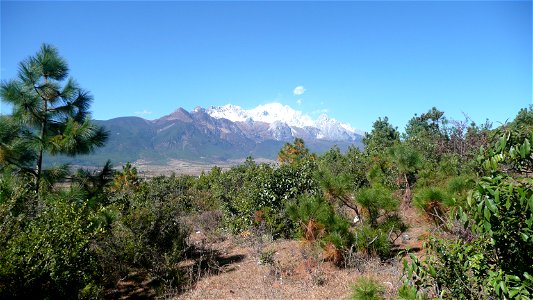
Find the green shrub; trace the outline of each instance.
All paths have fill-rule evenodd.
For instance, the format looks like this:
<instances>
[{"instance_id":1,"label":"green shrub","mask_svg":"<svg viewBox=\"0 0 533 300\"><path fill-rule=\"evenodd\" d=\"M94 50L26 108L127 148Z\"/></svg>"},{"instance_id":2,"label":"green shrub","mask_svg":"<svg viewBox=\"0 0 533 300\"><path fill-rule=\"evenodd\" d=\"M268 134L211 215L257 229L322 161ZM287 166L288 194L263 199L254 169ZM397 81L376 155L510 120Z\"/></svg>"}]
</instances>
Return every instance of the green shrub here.
<instances>
[{"instance_id":1,"label":"green shrub","mask_svg":"<svg viewBox=\"0 0 533 300\"><path fill-rule=\"evenodd\" d=\"M378 185L372 187L360 190L356 195L356 201L360 204L367 216L363 221L363 224L357 227L355 233L355 244L358 250L364 252L368 255L377 255L382 258L389 258L392 252L393 241L403 232L408 228L402 221L397 214L399 202L393 195L392 192L383 186Z\"/></svg>"},{"instance_id":2,"label":"green shrub","mask_svg":"<svg viewBox=\"0 0 533 300\"><path fill-rule=\"evenodd\" d=\"M103 229L90 220L95 216L85 205L79 206L66 200L60 200L47 203L40 213L23 228L23 232L13 236L0 251L0 298L52 298L91 297L100 295L101 289L98 284L100 271L90 248L92 240L103 233Z\"/></svg>"},{"instance_id":3,"label":"green shrub","mask_svg":"<svg viewBox=\"0 0 533 300\"><path fill-rule=\"evenodd\" d=\"M531 299L533 295L533 219L533 181L528 175L533 169L527 165L533 160L530 145L533 141L533 137L522 141L506 136L499 139L493 148L483 153L479 160L481 168L487 176L481 178L465 203L457 209L457 217L467 234L452 238L433 238L428 245L428 254L422 262L411 254L411 262L404 261L404 273L407 285L416 287L420 296L437 297L455 299Z\"/></svg>"},{"instance_id":4,"label":"green shrub","mask_svg":"<svg viewBox=\"0 0 533 300\"><path fill-rule=\"evenodd\" d=\"M359 277L353 287L353 291L352 295L349 299L356 300L377 300L384 299L383 295L384 289L377 281L371 278L363 277Z\"/></svg>"},{"instance_id":5,"label":"green shrub","mask_svg":"<svg viewBox=\"0 0 533 300\"><path fill-rule=\"evenodd\" d=\"M167 192L161 190L166 186L176 187L172 177L167 179L161 177L155 181L164 183L161 187L154 182L143 185L139 191L133 194L127 200L127 209L108 207L105 212L109 219L114 219L110 226L108 234L97 241L94 248L103 271L103 277L107 283L112 283L132 271L139 270L144 270L152 277L159 280L163 279L176 286L180 285L182 278L176 264L182 259L186 246L186 239L189 233L181 218L185 215L183 199L176 190Z\"/></svg>"},{"instance_id":6,"label":"green shrub","mask_svg":"<svg viewBox=\"0 0 533 300\"><path fill-rule=\"evenodd\" d=\"M417 289L411 286L403 285L398 289L398 296L395 298L398 300L417 300Z\"/></svg>"},{"instance_id":7,"label":"green shrub","mask_svg":"<svg viewBox=\"0 0 533 300\"><path fill-rule=\"evenodd\" d=\"M354 234L355 238L355 245L358 250L363 252L370 256L378 256L382 258L388 258L391 256L392 250L393 245L388 235L390 233L380 228L375 228L367 224L358 227Z\"/></svg>"},{"instance_id":8,"label":"green shrub","mask_svg":"<svg viewBox=\"0 0 533 300\"><path fill-rule=\"evenodd\" d=\"M336 214L331 206L323 197L316 195L313 196L309 195L303 195L298 198L297 203L290 204L287 208L287 213L294 222L299 225L296 231L298 236L308 236L312 233L306 231L306 225L312 220L324 228L324 233L322 237L326 236L329 233L337 233L349 239L349 222Z\"/></svg>"},{"instance_id":9,"label":"green shrub","mask_svg":"<svg viewBox=\"0 0 533 300\"><path fill-rule=\"evenodd\" d=\"M143 206L147 202L153 202L157 205L168 202L172 202L173 204L178 206L177 209L186 212L190 211L194 208L199 209L195 207L195 199L191 196L190 191L194 183L194 178L186 175L178 176L173 175L171 176L159 176L142 182L139 187L135 197L129 199L135 201L139 200ZM133 188L134 191L137 188Z\"/></svg>"},{"instance_id":10,"label":"green shrub","mask_svg":"<svg viewBox=\"0 0 533 300\"><path fill-rule=\"evenodd\" d=\"M469 192L475 188L476 183L472 175L462 175L460 176L453 177L448 180L447 187L447 191L451 198L447 205L454 208L464 206Z\"/></svg>"},{"instance_id":11,"label":"green shrub","mask_svg":"<svg viewBox=\"0 0 533 300\"><path fill-rule=\"evenodd\" d=\"M224 210L226 228L235 233L250 229L255 223L264 222L268 229L275 238L290 236L295 227L287 216L285 208L288 203L295 202L298 196L304 194L318 194L318 184L313 176L316 169L316 163L312 160L303 159L290 164L285 164L275 168L265 164L256 165L251 159L244 164L233 168L226 172L222 173L213 188L214 197L221 203ZM256 219L260 215L260 220Z\"/></svg>"},{"instance_id":12,"label":"green shrub","mask_svg":"<svg viewBox=\"0 0 533 300\"><path fill-rule=\"evenodd\" d=\"M369 165L368 160L368 156L364 155L359 149L353 146L349 147L345 154L342 154L340 149L336 145L319 157L318 168L320 173L320 182L324 190L336 190L342 193L345 191L352 191L368 185L367 172Z\"/></svg>"},{"instance_id":13,"label":"green shrub","mask_svg":"<svg viewBox=\"0 0 533 300\"><path fill-rule=\"evenodd\" d=\"M413 205L423 211L429 219L433 221L436 225L440 225L444 224L446 216L445 217L446 207L447 206L452 203L451 198L443 189L436 187L428 187L417 191L413 199Z\"/></svg>"},{"instance_id":14,"label":"green shrub","mask_svg":"<svg viewBox=\"0 0 533 300\"><path fill-rule=\"evenodd\" d=\"M368 215L368 223L373 227L378 227L378 219L383 216L387 215L396 211L399 205L399 201L392 195L391 191L382 186L378 185L373 187L360 190L356 195L356 201L367 211Z\"/></svg>"},{"instance_id":15,"label":"green shrub","mask_svg":"<svg viewBox=\"0 0 533 300\"><path fill-rule=\"evenodd\" d=\"M353 244L353 236L349 229L350 225L348 221L337 215L330 204L321 196L302 195L298 199L297 203L290 204L287 208L287 214L298 227L295 229L296 235L311 243L316 243L322 247L325 251L325 258L333 261L338 264L342 261L344 252Z\"/></svg>"},{"instance_id":16,"label":"green shrub","mask_svg":"<svg viewBox=\"0 0 533 300\"><path fill-rule=\"evenodd\" d=\"M447 189L450 194L462 194L474 188L475 186L475 181L471 176L465 175L460 176L452 177L448 182Z\"/></svg>"}]
</instances>

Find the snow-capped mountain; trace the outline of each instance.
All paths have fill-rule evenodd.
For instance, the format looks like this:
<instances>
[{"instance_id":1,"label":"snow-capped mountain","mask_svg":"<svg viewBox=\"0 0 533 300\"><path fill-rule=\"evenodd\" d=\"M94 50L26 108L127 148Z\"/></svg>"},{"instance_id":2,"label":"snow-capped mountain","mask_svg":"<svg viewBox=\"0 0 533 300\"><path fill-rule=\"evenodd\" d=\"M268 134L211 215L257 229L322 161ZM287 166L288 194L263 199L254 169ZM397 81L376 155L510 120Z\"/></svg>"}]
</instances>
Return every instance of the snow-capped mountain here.
<instances>
[{"instance_id":1,"label":"snow-capped mountain","mask_svg":"<svg viewBox=\"0 0 533 300\"><path fill-rule=\"evenodd\" d=\"M102 121L94 121L109 131L109 139L105 147L100 148L91 156L85 156L80 164L87 164L93 162L102 163L101 159L110 159L118 163L141 160L162 162L172 159L199 161L220 161L230 159L242 159L248 156L259 158L275 159L282 146L296 137L304 139L306 145L311 151L319 154L326 151L336 144L342 151L352 146L362 147L362 137L348 125L323 115L314 120L308 116L285 105L274 103L264 105L248 110L232 105L206 108L198 107L190 111L180 108L165 116L154 120L148 120L137 117L123 117Z\"/></svg>"},{"instance_id":2,"label":"snow-capped mountain","mask_svg":"<svg viewBox=\"0 0 533 300\"><path fill-rule=\"evenodd\" d=\"M255 122L263 122L269 124L269 131L276 140L285 140L296 137L308 137L325 140L338 141L352 141L356 139L358 135L354 129L348 124L342 123L323 114L318 119L314 120L309 116L286 105L278 103L268 103L270 104L260 105L255 108L248 110L243 109L239 106L229 104L222 106L212 106L205 110L210 116L219 119L226 119L235 122L246 122L249 124Z\"/></svg>"}]
</instances>

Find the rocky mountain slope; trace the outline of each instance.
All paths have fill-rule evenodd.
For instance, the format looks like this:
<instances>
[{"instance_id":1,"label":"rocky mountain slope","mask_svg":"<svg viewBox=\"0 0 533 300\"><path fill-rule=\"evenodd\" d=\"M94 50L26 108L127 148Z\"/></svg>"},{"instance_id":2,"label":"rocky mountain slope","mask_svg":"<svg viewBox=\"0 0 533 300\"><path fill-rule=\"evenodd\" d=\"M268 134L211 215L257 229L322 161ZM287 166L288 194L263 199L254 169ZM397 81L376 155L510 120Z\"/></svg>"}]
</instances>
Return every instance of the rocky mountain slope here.
<instances>
[{"instance_id":1,"label":"rocky mountain slope","mask_svg":"<svg viewBox=\"0 0 533 300\"><path fill-rule=\"evenodd\" d=\"M170 114L154 120L148 120L138 117L123 117L102 121L95 121L100 125L105 127L111 134L106 146L91 155L77 157L74 163L83 164L99 164L108 159L116 163L141 160L151 162L163 163L171 159L177 159L197 161L219 161L249 157L274 159L284 143L293 141L295 137L303 138L312 151L320 153L325 151L336 144L343 150L351 145L361 146L362 136L349 126L323 115L314 121L310 117L279 103L271 103L248 111L233 105L205 108L198 107L191 111L180 108Z\"/></svg>"}]
</instances>

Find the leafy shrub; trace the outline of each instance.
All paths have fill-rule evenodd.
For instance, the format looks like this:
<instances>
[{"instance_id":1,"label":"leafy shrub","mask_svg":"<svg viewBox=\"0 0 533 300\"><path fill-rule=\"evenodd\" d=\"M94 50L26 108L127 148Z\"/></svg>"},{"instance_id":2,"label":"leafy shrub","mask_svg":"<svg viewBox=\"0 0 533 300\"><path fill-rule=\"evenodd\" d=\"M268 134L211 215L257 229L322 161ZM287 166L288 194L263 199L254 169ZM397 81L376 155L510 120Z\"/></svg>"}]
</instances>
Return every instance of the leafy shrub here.
<instances>
[{"instance_id":1,"label":"leafy shrub","mask_svg":"<svg viewBox=\"0 0 533 300\"><path fill-rule=\"evenodd\" d=\"M99 268L90 250L92 240L103 233L103 229L90 220L95 216L86 206L79 206L66 200L61 200L46 204L41 213L32 220L23 228L23 232L15 235L7 241L0 251L0 294L2 298L20 297L27 298L53 298L86 297L98 296L101 292L98 284Z\"/></svg>"},{"instance_id":2,"label":"leafy shrub","mask_svg":"<svg viewBox=\"0 0 533 300\"><path fill-rule=\"evenodd\" d=\"M458 209L457 216L467 231L471 232L468 239L460 237L451 239L437 238L430 240L428 256L422 261L411 255L411 263L404 262L404 274L408 285L417 287L419 295L457 299L490 299L494 298L505 299L513 298L522 299L531 299L533 292L533 277L531 273L533 266L533 180L528 177L527 165L531 157L531 149L526 146L533 141L520 141L508 137L500 139L494 147L485 153L485 158L479 161L487 175L479 181L464 205ZM525 159L527 163L522 163L521 159Z\"/></svg>"},{"instance_id":3,"label":"leafy shrub","mask_svg":"<svg viewBox=\"0 0 533 300\"><path fill-rule=\"evenodd\" d=\"M344 155L336 145L319 157L318 164L319 175L327 180L320 179L322 186L326 190L336 190L341 192L348 191L352 191L368 185L368 180L366 175L369 164L368 163L368 157L356 147L351 146Z\"/></svg>"},{"instance_id":4,"label":"leafy shrub","mask_svg":"<svg viewBox=\"0 0 533 300\"><path fill-rule=\"evenodd\" d=\"M36 214L37 206L37 198L30 188L32 179L25 176L14 176L8 171L3 171L0 175L0 219L4 221L0 229L0 247L2 243L8 240L11 234L17 234L21 229L17 227L16 223L20 223L27 218Z\"/></svg>"},{"instance_id":5,"label":"leafy shrub","mask_svg":"<svg viewBox=\"0 0 533 300\"><path fill-rule=\"evenodd\" d=\"M171 176L159 176L143 182L138 189L139 191L136 196L129 199L135 201L139 201L139 205L143 205L147 202L153 202L157 205L170 202L178 206L177 209L185 212L190 211L194 208L199 209L195 207L195 200L189 193L193 185L193 177L184 175L182 176L177 176L173 175ZM135 205L137 203L131 203Z\"/></svg>"},{"instance_id":6,"label":"leafy shrub","mask_svg":"<svg viewBox=\"0 0 533 300\"><path fill-rule=\"evenodd\" d=\"M214 199L219 202L224 212L224 226L233 233L241 232L250 228L253 224L255 212L260 209L258 202L259 191L263 182L267 181L270 177L273 171L271 167L265 164L257 165L252 160L246 164L234 167L225 172L221 172L217 169L214 170L217 174L213 181L212 191Z\"/></svg>"},{"instance_id":7,"label":"leafy shrub","mask_svg":"<svg viewBox=\"0 0 533 300\"><path fill-rule=\"evenodd\" d=\"M297 160L292 164L285 164L275 169L265 164L256 165L253 161L248 161L243 165L235 167L221 175L213 189L214 194L224 209L226 227L233 232L241 232L248 229L258 221L256 217L260 214L260 221L265 223L269 230L275 238L290 236L295 227L287 216L285 208L288 203L295 202L298 196L302 194L318 194L318 184L313 176L316 169L316 163L312 160Z\"/></svg>"},{"instance_id":8,"label":"leafy shrub","mask_svg":"<svg viewBox=\"0 0 533 300\"><path fill-rule=\"evenodd\" d=\"M285 164L274 170L271 176L261 183L259 191L257 207L264 211L267 224L272 230L273 236L278 237L283 236L288 238L295 227L287 216L285 209L288 204L295 202L300 195L310 194L311 195L318 193L318 185L314 177L316 166L315 162L311 160L301 160L291 165Z\"/></svg>"},{"instance_id":9,"label":"leafy shrub","mask_svg":"<svg viewBox=\"0 0 533 300\"><path fill-rule=\"evenodd\" d=\"M114 220L110 225L109 234L98 240L95 245L94 250L98 257L106 282L111 283L132 270L145 270L154 278L166 281L179 286L182 277L176 265L182 257L186 247L186 239L189 233L181 218L186 212L187 204L182 196L183 191L175 177L159 177L152 181L141 184L141 188L126 198L126 205L119 208L108 207L106 211Z\"/></svg>"}]
</instances>

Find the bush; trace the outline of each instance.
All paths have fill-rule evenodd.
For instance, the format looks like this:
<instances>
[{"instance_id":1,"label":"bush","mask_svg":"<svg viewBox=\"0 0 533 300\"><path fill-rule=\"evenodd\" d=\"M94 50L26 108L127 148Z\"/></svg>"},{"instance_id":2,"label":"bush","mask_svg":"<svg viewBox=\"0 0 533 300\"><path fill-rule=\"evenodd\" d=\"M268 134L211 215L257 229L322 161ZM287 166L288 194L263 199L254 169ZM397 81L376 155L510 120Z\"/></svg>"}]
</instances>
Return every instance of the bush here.
<instances>
[{"instance_id":1,"label":"bush","mask_svg":"<svg viewBox=\"0 0 533 300\"><path fill-rule=\"evenodd\" d=\"M296 236L301 237L309 243L316 243L324 249L325 258L339 264L343 258L343 254L352 244L353 240L353 236L349 229L350 223L336 214L330 204L321 196L316 196L304 195L299 197L297 203L290 204L287 208L287 213L293 222L299 226L295 229Z\"/></svg>"},{"instance_id":2,"label":"bush","mask_svg":"<svg viewBox=\"0 0 533 300\"><path fill-rule=\"evenodd\" d=\"M481 167L487 175L478 182L464 205L457 209L457 217L470 234L465 237L443 238L430 239L427 258L422 262L412 255L410 263L404 262L404 273L407 285L417 287L419 295L424 296L458 299L507 299L511 298L522 299L530 299L533 295L533 233L533 180L528 177L529 171L527 165L532 158L529 144L533 143L533 135L530 140L520 141L508 137L499 139L494 147L485 153L485 157L479 160Z\"/></svg>"},{"instance_id":3,"label":"bush","mask_svg":"<svg viewBox=\"0 0 533 300\"><path fill-rule=\"evenodd\" d=\"M186 242L189 232L181 218L185 215L187 206L183 196L185 187L179 185L175 177L159 177L152 181L142 184L138 192L122 194L129 196L121 199L126 205L110 206L102 213L111 221L108 235L101 238L95 243L94 250L100 263L105 281L110 284L134 270L145 270L151 277L160 281L164 279L169 283L179 286L182 278L176 264L182 259L186 246ZM165 191L166 186L169 190Z\"/></svg>"},{"instance_id":4,"label":"bush","mask_svg":"<svg viewBox=\"0 0 533 300\"><path fill-rule=\"evenodd\" d=\"M352 295L349 299L356 300L377 300L384 299L383 294L385 289L375 280L370 278L364 277L360 277L356 282L353 287L353 291Z\"/></svg>"},{"instance_id":5,"label":"bush","mask_svg":"<svg viewBox=\"0 0 533 300\"><path fill-rule=\"evenodd\" d=\"M455 207L464 205L469 191L475 188L476 183L473 177L473 176L463 175L454 177L448 180L447 187L447 191L453 198L450 204Z\"/></svg>"},{"instance_id":6,"label":"bush","mask_svg":"<svg viewBox=\"0 0 533 300\"><path fill-rule=\"evenodd\" d=\"M98 281L100 272L95 259L91 254L91 241L96 237L103 234L103 229L91 220L95 216L85 205L79 206L64 200L58 200L47 204L36 218L32 220L23 228L23 232L13 236L0 251L0 298L50 298L91 297L101 295L102 291Z\"/></svg>"},{"instance_id":7,"label":"bush","mask_svg":"<svg viewBox=\"0 0 533 300\"><path fill-rule=\"evenodd\" d=\"M305 194L318 194L318 184L313 176L316 169L316 164L313 160L303 159L291 164L285 164L275 169L265 164L256 165L251 159L243 165L235 167L221 175L213 189L214 196L221 202L225 213L225 223L227 228L235 233L250 229L257 221L264 222L274 238L290 236L295 227L286 214L285 208L287 204L295 202L298 196ZM260 220L256 219L260 215Z\"/></svg>"},{"instance_id":8,"label":"bush","mask_svg":"<svg viewBox=\"0 0 533 300\"><path fill-rule=\"evenodd\" d=\"M382 258L389 258L392 253L392 248L393 244L388 235L389 232L386 231L381 228L375 228L366 224L365 225L358 227L354 235L355 237L355 245L358 250L363 252L370 256L378 256Z\"/></svg>"},{"instance_id":9,"label":"bush","mask_svg":"<svg viewBox=\"0 0 533 300\"><path fill-rule=\"evenodd\" d=\"M427 218L435 223L436 226L445 224L446 214L446 206L452 203L451 198L443 189L436 187L431 187L427 188L424 188L416 192L413 201L414 206L425 212Z\"/></svg>"},{"instance_id":10,"label":"bush","mask_svg":"<svg viewBox=\"0 0 533 300\"><path fill-rule=\"evenodd\" d=\"M224 212L224 226L233 233L238 233L248 229L253 225L255 212L261 209L258 198L262 185L269 180L273 171L271 167L265 164L257 165L251 161L249 163L232 168L226 172L220 173L214 179L212 190L213 198L221 204Z\"/></svg>"},{"instance_id":11,"label":"bush","mask_svg":"<svg viewBox=\"0 0 533 300\"><path fill-rule=\"evenodd\" d=\"M408 228L402 221L397 214L397 210L399 202L387 188L378 185L373 187L360 190L356 195L356 200L363 208L368 216L363 225L357 227L355 234L355 244L358 250L366 253L369 255L377 255L383 259L389 258L392 253L393 241Z\"/></svg>"},{"instance_id":12,"label":"bush","mask_svg":"<svg viewBox=\"0 0 533 300\"><path fill-rule=\"evenodd\" d=\"M377 227L379 218L390 214L395 212L399 205L399 201L392 195L391 191L383 187L378 185L370 188L366 188L359 191L356 196L356 200L363 208L367 212L368 218L368 223L373 227Z\"/></svg>"}]
</instances>

